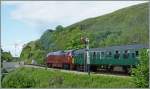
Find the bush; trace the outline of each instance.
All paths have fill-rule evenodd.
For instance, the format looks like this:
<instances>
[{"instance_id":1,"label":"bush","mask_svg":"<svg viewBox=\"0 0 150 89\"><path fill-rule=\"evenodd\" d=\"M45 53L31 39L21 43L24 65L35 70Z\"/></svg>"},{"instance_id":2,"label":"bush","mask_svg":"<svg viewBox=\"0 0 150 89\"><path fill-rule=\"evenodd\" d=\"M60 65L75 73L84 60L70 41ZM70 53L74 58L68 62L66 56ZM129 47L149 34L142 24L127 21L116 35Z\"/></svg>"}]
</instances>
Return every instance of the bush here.
<instances>
[{"instance_id":1,"label":"bush","mask_svg":"<svg viewBox=\"0 0 150 89\"><path fill-rule=\"evenodd\" d=\"M3 52L1 49L1 60L2 58L1 62L4 61L4 60L9 62L12 61L13 58L10 52Z\"/></svg>"},{"instance_id":2,"label":"bush","mask_svg":"<svg viewBox=\"0 0 150 89\"><path fill-rule=\"evenodd\" d=\"M2 82L2 87L7 88L30 88L35 86L35 80L34 80L32 75L30 75L31 70L30 72L23 73L23 72L14 71L16 72L12 72L12 73L7 75L7 77L4 77L3 81L2 79L3 84Z\"/></svg>"},{"instance_id":3,"label":"bush","mask_svg":"<svg viewBox=\"0 0 150 89\"><path fill-rule=\"evenodd\" d=\"M133 68L132 73L133 78L134 82L135 83L137 87L143 87L144 88L149 86L149 57L148 52L145 48L144 50L141 50L139 58L139 63L136 68Z\"/></svg>"}]
</instances>

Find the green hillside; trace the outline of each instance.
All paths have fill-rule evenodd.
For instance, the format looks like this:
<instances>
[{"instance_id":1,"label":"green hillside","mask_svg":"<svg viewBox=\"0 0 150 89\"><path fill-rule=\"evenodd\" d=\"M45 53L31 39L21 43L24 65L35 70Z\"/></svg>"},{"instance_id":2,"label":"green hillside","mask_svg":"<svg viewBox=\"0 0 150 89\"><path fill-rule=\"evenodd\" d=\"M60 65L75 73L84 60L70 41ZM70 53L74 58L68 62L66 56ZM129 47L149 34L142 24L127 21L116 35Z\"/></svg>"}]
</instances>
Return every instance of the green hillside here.
<instances>
[{"instance_id":1,"label":"green hillside","mask_svg":"<svg viewBox=\"0 0 150 89\"><path fill-rule=\"evenodd\" d=\"M49 29L46 31L44 33L41 37L41 38L35 41L29 42L23 49L20 57L25 60L30 61L30 59L35 59L39 62L37 63L42 63L42 61L45 57L46 54L51 51L62 50L75 49L79 49L85 47L81 44L80 40L81 36L87 36L90 40L90 48L102 47L115 45L119 45L132 44L139 43L143 44L148 43L149 34L148 11L148 3L142 3L144 4L140 4L125 8L116 11L112 13L101 16L96 17L87 19L80 22L78 22L67 27L64 27L60 25L56 27L56 30Z\"/></svg>"}]
</instances>

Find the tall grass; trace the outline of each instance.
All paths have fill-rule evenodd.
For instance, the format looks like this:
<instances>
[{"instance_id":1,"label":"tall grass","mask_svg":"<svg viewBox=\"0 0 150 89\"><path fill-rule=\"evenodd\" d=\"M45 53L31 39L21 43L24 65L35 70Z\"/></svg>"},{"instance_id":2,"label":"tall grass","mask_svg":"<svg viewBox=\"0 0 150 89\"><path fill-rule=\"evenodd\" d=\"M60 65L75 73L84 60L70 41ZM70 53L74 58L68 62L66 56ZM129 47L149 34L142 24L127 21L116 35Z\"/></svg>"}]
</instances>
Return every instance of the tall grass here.
<instances>
[{"instance_id":1,"label":"tall grass","mask_svg":"<svg viewBox=\"0 0 150 89\"><path fill-rule=\"evenodd\" d=\"M97 75L91 74L91 76L89 76L86 74L77 74L71 73L61 72L57 70L57 71L48 70L32 68L19 68L14 71L10 73L6 76L4 78L2 81L2 87L9 88L45 88L128 88L135 87L135 86L132 81L132 78L130 77L121 77L109 76Z\"/></svg>"}]
</instances>

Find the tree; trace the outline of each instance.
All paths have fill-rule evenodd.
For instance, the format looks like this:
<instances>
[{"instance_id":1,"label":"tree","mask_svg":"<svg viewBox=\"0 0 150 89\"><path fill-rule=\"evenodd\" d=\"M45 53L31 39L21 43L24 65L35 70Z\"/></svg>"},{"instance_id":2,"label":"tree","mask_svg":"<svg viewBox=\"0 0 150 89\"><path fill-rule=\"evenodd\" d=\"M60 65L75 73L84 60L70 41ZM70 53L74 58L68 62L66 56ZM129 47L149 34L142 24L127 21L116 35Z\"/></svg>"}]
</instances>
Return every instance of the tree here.
<instances>
[{"instance_id":1,"label":"tree","mask_svg":"<svg viewBox=\"0 0 150 89\"><path fill-rule=\"evenodd\" d=\"M8 62L11 61L12 61L13 58L10 52L3 52L1 49L1 61L5 61L4 60Z\"/></svg>"},{"instance_id":2,"label":"tree","mask_svg":"<svg viewBox=\"0 0 150 89\"><path fill-rule=\"evenodd\" d=\"M143 50L141 50L139 58L139 63L136 68L133 68L132 73L133 78L135 83L137 87L143 87L144 88L149 86L149 54L148 56L149 52L145 49Z\"/></svg>"},{"instance_id":3,"label":"tree","mask_svg":"<svg viewBox=\"0 0 150 89\"><path fill-rule=\"evenodd\" d=\"M46 33L47 32L54 32L53 29L47 29Z\"/></svg>"},{"instance_id":4,"label":"tree","mask_svg":"<svg viewBox=\"0 0 150 89\"><path fill-rule=\"evenodd\" d=\"M61 25L59 25L56 27L56 31L60 31L64 29L65 28Z\"/></svg>"}]
</instances>

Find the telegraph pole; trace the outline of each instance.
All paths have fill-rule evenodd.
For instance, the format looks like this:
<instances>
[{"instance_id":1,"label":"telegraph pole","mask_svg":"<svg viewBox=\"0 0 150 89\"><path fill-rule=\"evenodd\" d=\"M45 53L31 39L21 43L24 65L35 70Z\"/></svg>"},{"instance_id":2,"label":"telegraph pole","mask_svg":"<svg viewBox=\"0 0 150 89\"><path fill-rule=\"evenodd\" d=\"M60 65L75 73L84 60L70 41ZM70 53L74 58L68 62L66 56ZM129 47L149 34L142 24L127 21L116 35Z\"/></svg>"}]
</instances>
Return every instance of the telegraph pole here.
<instances>
[{"instance_id":1,"label":"telegraph pole","mask_svg":"<svg viewBox=\"0 0 150 89\"><path fill-rule=\"evenodd\" d=\"M81 41L83 42L85 46L84 57L84 71L87 72L88 72L89 77L90 75L90 62L89 49L89 38L85 37L81 37ZM83 31L83 26L81 24L80 28L81 26L81 31Z\"/></svg>"},{"instance_id":2,"label":"telegraph pole","mask_svg":"<svg viewBox=\"0 0 150 89\"><path fill-rule=\"evenodd\" d=\"M16 50L18 45L19 44L15 43L15 57L17 57L17 53Z\"/></svg>"},{"instance_id":3,"label":"telegraph pole","mask_svg":"<svg viewBox=\"0 0 150 89\"><path fill-rule=\"evenodd\" d=\"M87 72L88 72L89 77L90 75L90 62L89 49L89 40L86 36L85 38L81 38L82 42L83 41L85 45L84 58L84 71Z\"/></svg>"},{"instance_id":4,"label":"telegraph pole","mask_svg":"<svg viewBox=\"0 0 150 89\"><path fill-rule=\"evenodd\" d=\"M84 59L83 60L84 64L83 62L84 68L84 72L88 71L87 70L86 65L86 49L83 53L84 58L83 56ZM83 43L85 48L86 48L86 46L85 37L81 37L81 42Z\"/></svg>"},{"instance_id":5,"label":"telegraph pole","mask_svg":"<svg viewBox=\"0 0 150 89\"><path fill-rule=\"evenodd\" d=\"M85 38L86 51L86 64L87 68L86 66L88 74L90 77L90 62L89 49L89 39L87 38Z\"/></svg>"},{"instance_id":6,"label":"telegraph pole","mask_svg":"<svg viewBox=\"0 0 150 89\"><path fill-rule=\"evenodd\" d=\"M84 52L84 72L87 72L87 62L86 55L87 57L86 53L86 49ZM86 48L86 44L84 43L85 44L85 48ZM84 40L85 40L85 39L84 38Z\"/></svg>"}]
</instances>

